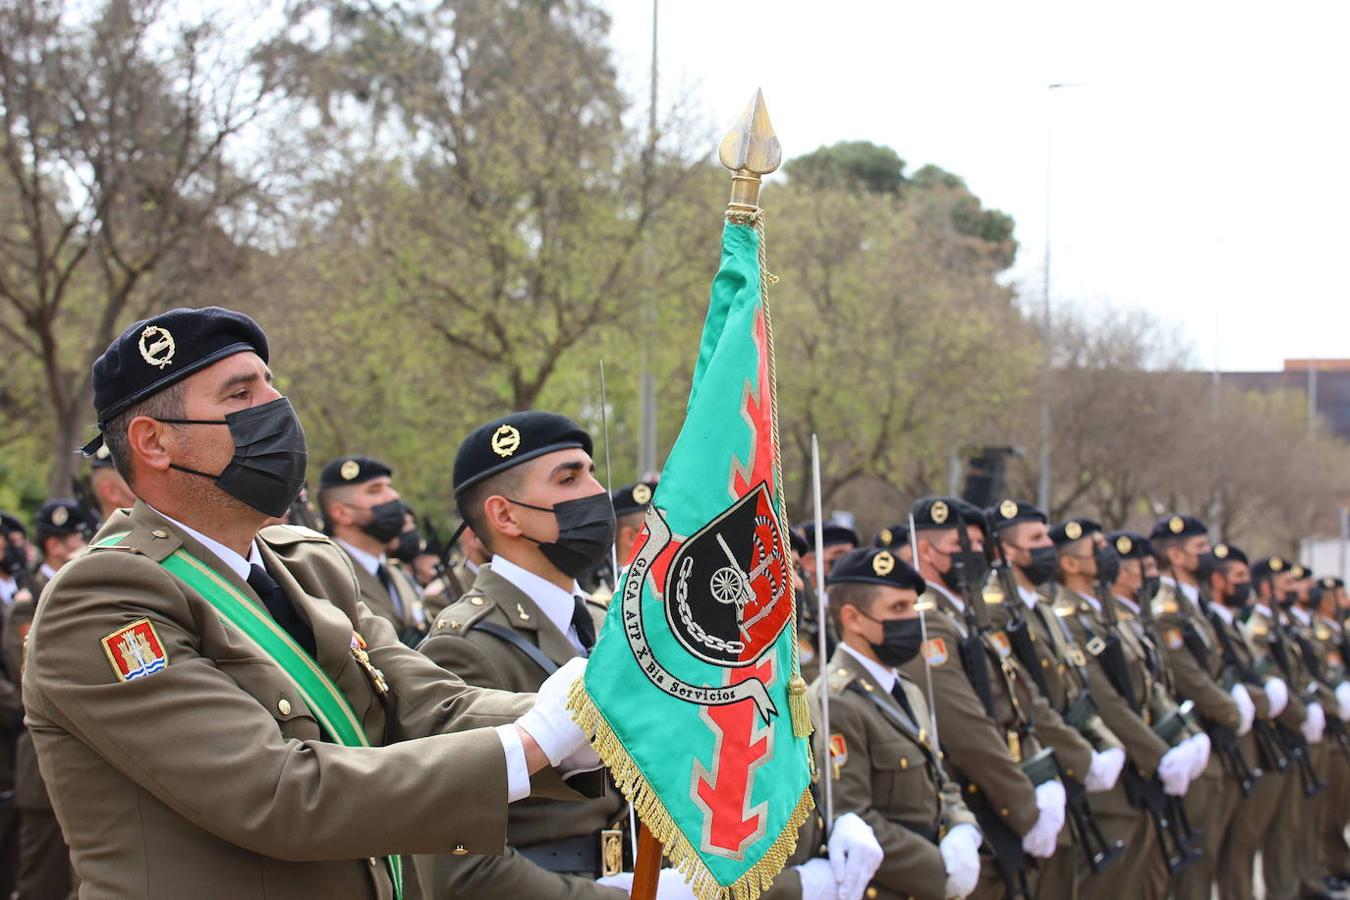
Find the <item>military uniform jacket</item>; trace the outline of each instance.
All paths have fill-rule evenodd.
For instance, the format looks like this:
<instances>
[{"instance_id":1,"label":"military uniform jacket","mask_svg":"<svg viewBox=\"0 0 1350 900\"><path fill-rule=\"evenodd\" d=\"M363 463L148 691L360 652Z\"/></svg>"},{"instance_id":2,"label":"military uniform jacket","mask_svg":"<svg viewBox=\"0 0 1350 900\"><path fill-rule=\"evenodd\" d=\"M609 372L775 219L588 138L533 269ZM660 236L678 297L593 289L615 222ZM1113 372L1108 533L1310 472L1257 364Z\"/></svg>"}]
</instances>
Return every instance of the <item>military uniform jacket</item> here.
<instances>
[{"instance_id":1,"label":"military uniform jacket","mask_svg":"<svg viewBox=\"0 0 1350 900\"><path fill-rule=\"evenodd\" d=\"M1302 660L1302 655L1292 634L1286 633L1284 644L1291 668L1293 679L1288 685L1289 696L1287 706L1275 720L1291 730L1297 730L1306 716L1306 707L1304 701L1308 698L1310 689L1316 691L1308 671ZM1267 675L1282 678L1286 677L1275 661L1271 645L1273 636L1271 618L1258 608L1253 608L1250 616L1241 628L1247 642L1257 658L1265 661L1264 667ZM1288 627L1286 618L1282 622Z\"/></svg>"},{"instance_id":2,"label":"military uniform jacket","mask_svg":"<svg viewBox=\"0 0 1350 900\"><path fill-rule=\"evenodd\" d=\"M418 649L434 662L473 685L517 692L535 692L549 674L518 648L475 625L487 622L513 630L559 666L578 655L574 647L528 595L484 564L467 593L438 616L430 635ZM516 853L494 858L440 858L434 862L433 897L465 897L478 896L531 898L619 897L623 891L596 885L593 880L549 872ZM530 799L511 805L507 841L514 849L567 838L594 836L627 814L623 799L616 789L601 797L574 804ZM588 601L588 608L598 631L604 616L604 606Z\"/></svg>"},{"instance_id":3,"label":"military uniform jacket","mask_svg":"<svg viewBox=\"0 0 1350 900\"><path fill-rule=\"evenodd\" d=\"M14 752L14 803L20 809L51 810L51 804L40 773L30 734L24 731L17 736ZM18 595L5 616L3 639L3 651L6 670L12 674L16 691L21 689L25 642L37 607L37 599L26 590ZM35 574L33 588L40 594L48 581L42 574Z\"/></svg>"},{"instance_id":4,"label":"military uniform jacket","mask_svg":"<svg viewBox=\"0 0 1350 900\"><path fill-rule=\"evenodd\" d=\"M1153 677L1148 665L1147 650L1126 620L1132 614L1117 604L1117 630L1126 663L1128 682L1139 709L1135 709L1116 688L1103 667L1101 657L1109 632L1104 615L1075 593L1066 589L1061 591L1056 602L1055 611L1071 632L1077 645L1086 649L1090 689L1102 721L1118 739L1141 776L1151 779L1162 756L1171 748L1152 731L1151 724L1176 710L1175 704Z\"/></svg>"},{"instance_id":5,"label":"military uniform jacket","mask_svg":"<svg viewBox=\"0 0 1350 900\"><path fill-rule=\"evenodd\" d=\"M971 685L959 657L958 644L965 633L958 614L943 595L931 589L919 600L925 611L928 640L921 653L903 667L900 672L914 683L925 684L925 667L931 670L933 696L941 731L944 759L972 798L979 794L1019 838L1032 828L1038 816L1032 784L1009 751L1008 732L1027 737L1021 748L1023 757L1035 753L1035 735L1025 734L1024 718L1018 709L1018 701L997 662L990 666L998 722L990 718Z\"/></svg>"},{"instance_id":6,"label":"military uniform jacket","mask_svg":"<svg viewBox=\"0 0 1350 900\"><path fill-rule=\"evenodd\" d=\"M23 691L28 723L58 819L68 840L84 898L278 898L323 900L389 898L393 892L381 855L399 852L502 852L506 833L507 772L500 738L488 726L514 721L531 699L471 688L399 642L390 625L361 604L351 560L318 532L286 526L266 527L257 538L266 569L314 631L318 663L348 700L374 749L348 748L322 740L319 725L281 668L228 626L202 597L158 564L179 546L212 568L255 604L262 602L223 562L142 503L113 515L95 541L126 533L117 547L91 550L63 568L45 594L30 632ZM167 662L160 671L123 681L102 641L138 623L150 626ZM392 690L387 706L351 650L359 634ZM576 797L547 769L533 780L534 790Z\"/></svg>"},{"instance_id":7,"label":"military uniform jacket","mask_svg":"<svg viewBox=\"0 0 1350 900\"><path fill-rule=\"evenodd\" d=\"M392 584L399 597L402 613L396 608L389 592L377 577L353 559L352 564L360 590L360 597L371 612L389 621L400 636L413 632L424 632L427 624L420 590L410 576L397 563L387 559L384 564Z\"/></svg>"},{"instance_id":8,"label":"military uniform jacket","mask_svg":"<svg viewBox=\"0 0 1350 900\"><path fill-rule=\"evenodd\" d=\"M1196 712L1204 719L1235 730L1241 722L1235 700L1217 683L1224 667L1219 639L1197 605L1171 584L1164 582L1153 601L1153 614L1164 660L1172 673L1177 699L1192 701ZM1205 649L1199 657L1187 648L1187 629L1192 629ZM1211 766L1217 762L1212 756Z\"/></svg>"},{"instance_id":9,"label":"military uniform jacket","mask_svg":"<svg viewBox=\"0 0 1350 900\"><path fill-rule=\"evenodd\" d=\"M1338 707L1334 691L1335 680L1328 678L1328 662L1327 652L1332 635L1324 621L1312 615L1306 625L1295 613L1288 613L1281 620L1290 639L1288 644L1292 649L1291 662L1298 671L1301 682L1298 689L1304 700L1318 702L1330 716ZM1322 678L1314 678L1312 674L1314 667ZM1307 659L1310 654L1312 658L1311 666Z\"/></svg>"},{"instance_id":10,"label":"military uniform jacket","mask_svg":"<svg viewBox=\"0 0 1350 900\"><path fill-rule=\"evenodd\" d=\"M918 722L911 719L890 693L877 686L864 666L841 646L832 656L827 670L830 699L830 749L826 772L835 778L832 789L835 816L853 811L872 828L886 855L872 882L879 896L909 897L943 900L947 873L936 842L957 824L975 824L975 818L962 802L959 789L944 772L927 729L929 711L921 690L902 676L898 681ZM878 709L871 697L879 699L895 718ZM859 696L851 686L857 684L868 696Z\"/></svg>"}]
</instances>

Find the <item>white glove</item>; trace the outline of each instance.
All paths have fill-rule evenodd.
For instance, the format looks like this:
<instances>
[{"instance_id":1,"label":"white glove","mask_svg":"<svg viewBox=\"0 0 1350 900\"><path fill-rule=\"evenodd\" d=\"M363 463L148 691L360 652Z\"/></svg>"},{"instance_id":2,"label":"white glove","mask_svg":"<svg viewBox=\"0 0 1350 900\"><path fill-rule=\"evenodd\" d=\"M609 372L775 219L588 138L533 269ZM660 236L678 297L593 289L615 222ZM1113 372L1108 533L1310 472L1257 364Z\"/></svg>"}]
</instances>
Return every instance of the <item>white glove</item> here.
<instances>
[{"instance_id":1,"label":"white glove","mask_svg":"<svg viewBox=\"0 0 1350 900\"><path fill-rule=\"evenodd\" d=\"M870 826L854 813L847 813L836 818L827 844L829 864L840 900L861 900L876 870L884 858L884 852Z\"/></svg>"},{"instance_id":2,"label":"white glove","mask_svg":"<svg viewBox=\"0 0 1350 900\"><path fill-rule=\"evenodd\" d=\"M1338 705L1338 716L1343 721L1350 721L1350 681L1343 681L1335 687L1335 694Z\"/></svg>"},{"instance_id":3,"label":"white glove","mask_svg":"<svg viewBox=\"0 0 1350 900\"><path fill-rule=\"evenodd\" d=\"M1250 731L1254 720L1255 712L1254 703L1244 685L1237 684L1229 691L1238 708L1240 719L1237 734L1242 737Z\"/></svg>"},{"instance_id":4,"label":"white glove","mask_svg":"<svg viewBox=\"0 0 1350 900\"><path fill-rule=\"evenodd\" d=\"M588 762L590 760L572 759L589 744L580 728L576 725L566 707L568 696L573 683L584 675L586 660L579 657L571 660L548 677L540 687L533 707L517 720L516 724L533 738L553 766L557 767L566 759L570 762Z\"/></svg>"},{"instance_id":5,"label":"white glove","mask_svg":"<svg viewBox=\"0 0 1350 900\"><path fill-rule=\"evenodd\" d=\"M1206 768L1210 757L1212 748L1210 739L1207 734L1200 732L1187 739L1183 744L1192 747L1191 767L1189 776L1192 781L1200 777Z\"/></svg>"},{"instance_id":6,"label":"white glove","mask_svg":"<svg viewBox=\"0 0 1350 900\"><path fill-rule=\"evenodd\" d=\"M947 875L945 898L964 898L974 890L979 879L980 867L978 849L982 841L982 834L972 825L963 822L951 829L938 845Z\"/></svg>"},{"instance_id":7,"label":"white glove","mask_svg":"<svg viewBox=\"0 0 1350 900\"><path fill-rule=\"evenodd\" d=\"M1264 682L1263 688L1270 702L1269 718L1273 719L1280 715L1287 706L1289 694L1287 683L1277 677L1271 677Z\"/></svg>"},{"instance_id":8,"label":"white glove","mask_svg":"<svg viewBox=\"0 0 1350 900\"><path fill-rule=\"evenodd\" d=\"M1064 823L1066 797L1063 786L1058 780L1051 780L1038 785L1035 790L1036 802L1039 813L1038 819L1023 838L1023 847L1025 852L1038 858L1049 858L1055 851L1056 836Z\"/></svg>"},{"instance_id":9,"label":"white glove","mask_svg":"<svg viewBox=\"0 0 1350 900\"><path fill-rule=\"evenodd\" d=\"M1126 759L1124 751L1119 748L1110 748L1101 752L1093 752L1090 765L1084 784L1086 791L1090 793L1097 793L1108 791L1116 784Z\"/></svg>"},{"instance_id":10,"label":"white glove","mask_svg":"<svg viewBox=\"0 0 1350 900\"><path fill-rule=\"evenodd\" d=\"M1192 776L1191 772L1194 759L1198 751L1195 747L1187 742L1183 742L1165 753L1158 764L1157 773L1163 784L1165 793L1177 797L1182 797L1186 794Z\"/></svg>"},{"instance_id":11,"label":"white glove","mask_svg":"<svg viewBox=\"0 0 1350 900\"><path fill-rule=\"evenodd\" d=\"M840 896L840 890L835 880L828 859L814 858L795 867L800 877L802 900L836 900Z\"/></svg>"},{"instance_id":12,"label":"white glove","mask_svg":"<svg viewBox=\"0 0 1350 900\"><path fill-rule=\"evenodd\" d=\"M1323 738L1326 722L1325 713L1320 703L1313 702L1306 706L1306 716L1301 726L1301 730L1305 738L1310 744L1319 743Z\"/></svg>"},{"instance_id":13,"label":"white glove","mask_svg":"<svg viewBox=\"0 0 1350 900\"><path fill-rule=\"evenodd\" d=\"M656 896L660 900L697 900L692 890L677 869L665 868L660 870ZM595 883L602 886L618 888L632 894L633 873L626 872L597 879ZM805 893L806 880L803 876L803 894L804 900L813 896ZM827 898L833 895L828 893L816 896Z\"/></svg>"}]
</instances>

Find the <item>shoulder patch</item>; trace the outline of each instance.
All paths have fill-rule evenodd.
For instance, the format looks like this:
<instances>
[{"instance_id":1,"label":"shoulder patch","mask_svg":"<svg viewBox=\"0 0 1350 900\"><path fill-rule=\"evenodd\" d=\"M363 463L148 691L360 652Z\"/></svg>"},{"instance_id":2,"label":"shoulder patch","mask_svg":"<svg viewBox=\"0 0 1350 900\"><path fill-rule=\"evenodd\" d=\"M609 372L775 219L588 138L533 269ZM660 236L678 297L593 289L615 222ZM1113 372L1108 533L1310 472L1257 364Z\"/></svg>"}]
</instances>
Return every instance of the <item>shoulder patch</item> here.
<instances>
[{"instance_id":1,"label":"shoulder patch","mask_svg":"<svg viewBox=\"0 0 1350 900\"><path fill-rule=\"evenodd\" d=\"M1169 595L1155 599L1153 606L1154 615L1174 615L1180 610L1175 597Z\"/></svg>"},{"instance_id":2,"label":"shoulder patch","mask_svg":"<svg viewBox=\"0 0 1350 900\"><path fill-rule=\"evenodd\" d=\"M1009 657L1011 653L1010 641L1005 632L1000 630L989 633L989 641L995 648L1000 658L1005 659Z\"/></svg>"},{"instance_id":3,"label":"shoulder patch","mask_svg":"<svg viewBox=\"0 0 1350 900\"><path fill-rule=\"evenodd\" d=\"M1269 626L1265 619L1258 616L1251 619L1248 624L1251 631L1254 635L1261 636L1266 636L1269 632Z\"/></svg>"},{"instance_id":4,"label":"shoulder patch","mask_svg":"<svg viewBox=\"0 0 1350 900\"><path fill-rule=\"evenodd\" d=\"M167 653L153 625L148 618L142 618L104 637L101 642L105 653L119 681L126 682L162 671L168 664Z\"/></svg>"},{"instance_id":5,"label":"shoulder patch","mask_svg":"<svg viewBox=\"0 0 1350 900\"><path fill-rule=\"evenodd\" d=\"M921 646L921 654L928 666L934 668L942 666L948 660L948 652L943 638L937 637L924 642Z\"/></svg>"},{"instance_id":6,"label":"shoulder patch","mask_svg":"<svg viewBox=\"0 0 1350 900\"><path fill-rule=\"evenodd\" d=\"M1175 650L1180 648L1184 645L1184 640L1181 629L1177 628L1169 628L1163 633L1164 642L1169 649Z\"/></svg>"}]
</instances>

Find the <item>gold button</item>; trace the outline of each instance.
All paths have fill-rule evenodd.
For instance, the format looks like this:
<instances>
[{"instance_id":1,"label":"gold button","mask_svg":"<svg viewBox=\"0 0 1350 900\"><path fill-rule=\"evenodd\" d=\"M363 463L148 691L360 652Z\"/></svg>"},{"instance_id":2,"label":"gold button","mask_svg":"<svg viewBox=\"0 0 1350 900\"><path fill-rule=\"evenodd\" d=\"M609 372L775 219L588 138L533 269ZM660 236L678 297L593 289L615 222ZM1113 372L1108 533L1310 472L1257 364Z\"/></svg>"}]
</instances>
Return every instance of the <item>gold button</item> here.
<instances>
[{"instance_id":1,"label":"gold button","mask_svg":"<svg viewBox=\"0 0 1350 900\"><path fill-rule=\"evenodd\" d=\"M1050 666L1050 662L1047 658L1042 658L1041 663L1042 667L1048 669Z\"/></svg>"},{"instance_id":2,"label":"gold button","mask_svg":"<svg viewBox=\"0 0 1350 900\"><path fill-rule=\"evenodd\" d=\"M968 785L967 792L972 795L978 793L978 785L974 783Z\"/></svg>"},{"instance_id":3,"label":"gold button","mask_svg":"<svg viewBox=\"0 0 1350 900\"><path fill-rule=\"evenodd\" d=\"M901 770L906 770L909 765L909 760L906 758L902 758L899 765Z\"/></svg>"},{"instance_id":4,"label":"gold button","mask_svg":"<svg viewBox=\"0 0 1350 900\"><path fill-rule=\"evenodd\" d=\"M278 710L283 716L290 715L292 709L291 705L287 699L283 698L278 701Z\"/></svg>"},{"instance_id":5,"label":"gold button","mask_svg":"<svg viewBox=\"0 0 1350 900\"><path fill-rule=\"evenodd\" d=\"M368 861L371 866L376 866L379 864L379 860L375 857L368 857Z\"/></svg>"},{"instance_id":6,"label":"gold button","mask_svg":"<svg viewBox=\"0 0 1350 900\"><path fill-rule=\"evenodd\" d=\"M1075 771L1071 768L1067 768L1066 771L1067 775L1071 778L1075 777Z\"/></svg>"},{"instance_id":7,"label":"gold button","mask_svg":"<svg viewBox=\"0 0 1350 900\"><path fill-rule=\"evenodd\" d=\"M168 532L162 529L156 529L152 531L152 537L159 539L166 539L169 537Z\"/></svg>"},{"instance_id":8,"label":"gold button","mask_svg":"<svg viewBox=\"0 0 1350 900\"><path fill-rule=\"evenodd\" d=\"M1009 809L1006 807L1002 807L999 812L1001 816L1006 817L1009 815Z\"/></svg>"},{"instance_id":9,"label":"gold button","mask_svg":"<svg viewBox=\"0 0 1350 900\"><path fill-rule=\"evenodd\" d=\"M451 851L453 855L458 855L460 856L469 854L467 850L463 844L457 844L453 850Z\"/></svg>"},{"instance_id":10,"label":"gold button","mask_svg":"<svg viewBox=\"0 0 1350 900\"><path fill-rule=\"evenodd\" d=\"M875 888L869 887L866 891L866 896L869 900L873 900L878 896L878 892Z\"/></svg>"},{"instance_id":11,"label":"gold button","mask_svg":"<svg viewBox=\"0 0 1350 900\"><path fill-rule=\"evenodd\" d=\"M470 603L475 606L480 606L484 604L484 601L482 597L475 596L470 599Z\"/></svg>"}]
</instances>

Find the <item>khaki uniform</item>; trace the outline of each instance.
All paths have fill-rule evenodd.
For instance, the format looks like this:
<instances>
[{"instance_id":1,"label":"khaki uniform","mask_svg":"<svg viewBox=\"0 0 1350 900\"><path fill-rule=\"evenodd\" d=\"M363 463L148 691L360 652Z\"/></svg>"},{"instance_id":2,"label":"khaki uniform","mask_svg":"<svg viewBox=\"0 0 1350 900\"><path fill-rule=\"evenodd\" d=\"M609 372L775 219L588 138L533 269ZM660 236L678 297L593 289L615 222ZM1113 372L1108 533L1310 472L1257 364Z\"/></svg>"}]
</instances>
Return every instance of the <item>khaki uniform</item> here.
<instances>
[{"instance_id":1,"label":"khaki uniform","mask_svg":"<svg viewBox=\"0 0 1350 900\"><path fill-rule=\"evenodd\" d=\"M624 896L621 890L597 885L592 873L582 873L581 866L559 869L578 852L591 854L591 865L604 854L600 833L627 820L626 805L616 789L602 797L577 804L528 799L511 806L507 832L508 853L499 857L469 857L443 856L417 860L431 897L519 897L534 900ZM566 636L548 619L531 598L485 564L467 594L439 615L429 636L419 649L435 663L473 685L515 692L535 692L549 673L518 647L481 627L485 624L506 629L542 652L556 668L578 655ZM605 608L596 603L587 603L598 633ZM534 861L556 857L549 869Z\"/></svg>"},{"instance_id":2,"label":"khaki uniform","mask_svg":"<svg viewBox=\"0 0 1350 900\"><path fill-rule=\"evenodd\" d=\"M904 689L914 720L891 695L876 684L864 666L842 646L832 655L827 672L830 695L830 769L834 814L855 813L872 828L886 855L874 877L869 897L944 900L947 875L937 842L956 824L975 824L975 818L962 802L960 790L942 769L928 732L929 710L919 687L903 677L896 683ZM877 701L890 710L890 715L878 708Z\"/></svg>"},{"instance_id":3,"label":"khaki uniform","mask_svg":"<svg viewBox=\"0 0 1350 900\"><path fill-rule=\"evenodd\" d=\"M79 880L74 876L68 849L39 769L30 734L25 730L18 735L15 751L15 804L20 816L20 851L17 869L18 896L24 900L58 900L75 894ZM6 669L15 674L16 686L21 688L25 640L36 612L37 602L26 593L11 606L4 621L3 651ZM34 588L40 592L47 580L40 574L34 576Z\"/></svg>"},{"instance_id":4,"label":"khaki uniform","mask_svg":"<svg viewBox=\"0 0 1350 900\"><path fill-rule=\"evenodd\" d=\"M8 672L0 656L0 897L8 897L15 887L19 856L19 838L20 822L13 795L15 787L15 744L22 728L22 711L18 689L11 679L18 677L16 672ZM4 627L4 620L8 614L6 605L0 600L0 609L6 612L0 616L0 628Z\"/></svg>"},{"instance_id":5,"label":"khaki uniform","mask_svg":"<svg viewBox=\"0 0 1350 900\"><path fill-rule=\"evenodd\" d=\"M1172 673L1177 700L1191 700L1202 720L1235 730L1241 722L1237 704L1218 681L1224 667L1218 638L1196 604L1169 583L1164 582L1153 602L1153 613L1164 661ZM1181 874L1175 884L1176 900L1209 900L1218 868L1223 840L1239 801L1240 793L1235 776L1227 773L1216 747L1202 776L1192 781L1185 799L1185 808L1192 827L1203 832L1204 855ZM1205 647L1201 660L1185 644L1188 627Z\"/></svg>"},{"instance_id":6,"label":"khaki uniform","mask_svg":"<svg viewBox=\"0 0 1350 900\"><path fill-rule=\"evenodd\" d=\"M1350 802L1350 762L1344 744L1350 741L1350 735L1338 737L1334 726L1329 724L1327 737L1327 767L1322 774L1328 783L1325 821L1320 825L1322 858L1332 876L1343 877L1350 873L1350 848L1344 836ZM1313 625L1313 647L1319 663L1321 677L1327 684L1335 686L1345 680L1346 671L1342 653L1342 626L1336 620L1317 618ZM1329 723L1339 713L1339 702L1325 708ZM1341 731L1350 731L1350 726L1342 723Z\"/></svg>"},{"instance_id":7,"label":"khaki uniform","mask_svg":"<svg viewBox=\"0 0 1350 900\"><path fill-rule=\"evenodd\" d=\"M367 571L360 563L352 558L352 567L356 574L361 600L372 613L386 619L394 628L400 639L411 646L416 645L426 631L428 622L424 611L421 593L414 580L396 563L389 559L384 562L386 570L400 601L401 611L396 608L390 593L376 576Z\"/></svg>"},{"instance_id":8,"label":"khaki uniform","mask_svg":"<svg viewBox=\"0 0 1350 900\"><path fill-rule=\"evenodd\" d=\"M341 691L375 749L349 748L323 740L318 722L282 669L224 622L213 606L158 564L180 546L261 607L249 585L189 536L140 503L111 517L95 540L126 533L117 547L93 549L62 569L44 597L30 632L22 696L39 761L86 897L303 898L322 900L389 898L394 894L382 854L454 851L491 854L505 849L507 775L503 745L489 726L512 722L531 705L529 698L473 689L399 643L393 629L359 602L353 565L326 537L306 529L278 525L259 532L258 544L266 569L315 634L317 664ZM161 670L122 682L102 641L143 620L151 628L168 662ZM358 634L393 691L383 699L352 651ZM578 797L547 769L532 781L534 791Z\"/></svg>"},{"instance_id":9,"label":"khaki uniform","mask_svg":"<svg viewBox=\"0 0 1350 900\"><path fill-rule=\"evenodd\" d=\"M1140 632L1131 626L1133 614L1116 603L1117 629L1126 665L1126 675L1136 706L1118 691L1100 661L1110 633L1105 616L1090 603L1065 588L1057 597L1055 610L1070 632L1076 645L1085 648L1090 689L1103 722L1122 743L1134 772L1142 780L1153 780L1162 756L1171 748L1153 732L1150 724L1176 712L1176 706L1150 670L1149 647L1142 642ZM1091 795L1088 801L1107 842L1124 841L1124 855L1097 875L1084 870L1084 893L1088 896L1110 884L1130 884L1140 898L1161 898L1166 892L1169 873L1148 812L1130 803L1125 783L1134 776L1127 771L1110 791Z\"/></svg>"},{"instance_id":10,"label":"khaki uniform","mask_svg":"<svg viewBox=\"0 0 1350 900\"><path fill-rule=\"evenodd\" d=\"M1019 842L1038 820L1034 787L1019 765L1040 750L1042 740L1059 739L1068 744L1074 734L1036 692L1023 668L988 637L984 647L989 664L995 716L990 719L963 669L958 647L967 630L961 616L946 595L930 587L919 601L925 611L928 640L923 652L901 669L903 675L918 684L926 684L925 668L930 670L945 764L962 789L964 802L978 816L986 838L981 848L981 877L973 898L1003 898L1005 889L993 856L994 829L1000 824ZM1067 762L1085 773L1091 751Z\"/></svg>"},{"instance_id":11,"label":"khaki uniform","mask_svg":"<svg viewBox=\"0 0 1350 900\"><path fill-rule=\"evenodd\" d=\"M1049 599L1041 597L1033 608L1023 606L1029 634L1036 648L1041 674L1049 694L1042 694L1033 676L1027 682L1042 701L1062 717L1087 689L1081 674L1085 660L1082 652L1058 618ZM1094 751L1120 746L1098 716L1092 715L1079 731L1065 722L1062 728L1043 734L1043 743L1053 748L1068 777L1081 781L1086 778ZM1066 824L1058 836L1058 849L1053 857L1040 863L1038 896L1054 900L1076 897L1087 859L1066 813ZM991 626L1001 645L1007 642L1006 629L1010 620L1009 603L1023 603L1021 597L1005 598L998 590L985 591L987 600L1002 596L1002 602L989 603Z\"/></svg>"},{"instance_id":12,"label":"khaki uniform","mask_svg":"<svg viewBox=\"0 0 1350 900\"><path fill-rule=\"evenodd\" d=\"M1344 752L1330 733L1330 720L1338 714L1338 703L1331 687L1313 678L1308 663L1304 662L1305 647L1312 657L1312 665L1321 673L1323 658L1319 656L1315 625L1310 613L1306 625L1299 609L1282 616L1290 649L1291 662L1299 675L1298 694L1307 701L1320 704L1329 724L1321 741L1308 747L1313 770L1328 786L1309 798L1298 788L1297 837L1289 840L1293 847L1278 845L1282 851L1292 852L1301 894L1316 894L1325 891L1325 879L1332 873L1322 852L1324 842L1317 838L1329 827L1329 820L1338 819L1344 827L1344 808L1335 807L1331 799L1329 774L1336 767L1335 756L1344 761ZM1283 808L1276 824L1277 831L1288 813ZM1290 771L1294 781L1299 781L1298 774ZM1290 685L1291 697L1297 686Z\"/></svg>"}]
</instances>

